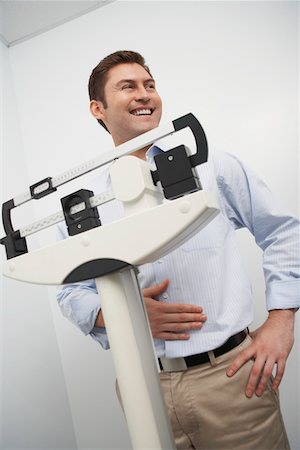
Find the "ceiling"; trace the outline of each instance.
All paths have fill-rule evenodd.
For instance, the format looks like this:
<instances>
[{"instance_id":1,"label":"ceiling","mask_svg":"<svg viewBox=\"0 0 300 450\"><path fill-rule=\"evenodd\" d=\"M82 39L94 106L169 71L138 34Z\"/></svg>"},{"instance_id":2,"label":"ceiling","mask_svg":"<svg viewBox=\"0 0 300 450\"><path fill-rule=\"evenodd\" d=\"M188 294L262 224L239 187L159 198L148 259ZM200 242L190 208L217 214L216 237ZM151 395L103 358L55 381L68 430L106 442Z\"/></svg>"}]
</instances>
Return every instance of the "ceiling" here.
<instances>
[{"instance_id":1,"label":"ceiling","mask_svg":"<svg viewBox=\"0 0 300 450\"><path fill-rule=\"evenodd\" d=\"M15 45L69 21L98 8L106 5L116 0L91 1L87 0L82 1L78 0L36 0L32 1L24 0L0 0L0 40L8 47Z\"/></svg>"}]
</instances>

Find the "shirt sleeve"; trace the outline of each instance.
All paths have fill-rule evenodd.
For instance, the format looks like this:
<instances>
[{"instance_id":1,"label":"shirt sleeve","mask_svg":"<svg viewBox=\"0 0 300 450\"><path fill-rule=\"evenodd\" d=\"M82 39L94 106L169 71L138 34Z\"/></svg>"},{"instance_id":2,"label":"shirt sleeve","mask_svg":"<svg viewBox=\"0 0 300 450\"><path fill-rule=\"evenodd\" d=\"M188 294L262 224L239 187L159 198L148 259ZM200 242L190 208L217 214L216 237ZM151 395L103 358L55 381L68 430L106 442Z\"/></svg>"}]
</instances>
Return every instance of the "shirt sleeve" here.
<instances>
[{"instance_id":1,"label":"shirt sleeve","mask_svg":"<svg viewBox=\"0 0 300 450\"><path fill-rule=\"evenodd\" d=\"M105 328L102 328L94 326L96 319L101 307L100 304L100 297L99 297L94 279L90 279L85 281L59 286L57 290L57 300L63 315L66 317L86 335L90 335L94 339L105 349L109 349L109 345ZM57 239L60 240L68 237L67 231L64 224L57 227Z\"/></svg>"},{"instance_id":2,"label":"shirt sleeve","mask_svg":"<svg viewBox=\"0 0 300 450\"><path fill-rule=\"evenodd\" d=\"M275 197L262 180L257 177L252 171L247 168L234 156L224 153L219 160L217 180L220 194L220 200L226 215L235 229L247 227L253 235L257 244L263 251L263 267L266 285L267 310L278 309L300 308L300 263L299 220L292 215Z\"/></svg>"}]
</instances>

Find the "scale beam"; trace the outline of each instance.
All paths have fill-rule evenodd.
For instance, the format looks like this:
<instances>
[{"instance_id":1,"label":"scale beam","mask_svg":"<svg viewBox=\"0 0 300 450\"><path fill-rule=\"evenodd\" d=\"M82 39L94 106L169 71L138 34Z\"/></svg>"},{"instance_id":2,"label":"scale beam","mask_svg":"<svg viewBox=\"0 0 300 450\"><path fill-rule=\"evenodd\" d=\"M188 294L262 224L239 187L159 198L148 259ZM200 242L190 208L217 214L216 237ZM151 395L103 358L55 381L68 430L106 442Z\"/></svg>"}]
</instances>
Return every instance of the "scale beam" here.
<instances>
[{"instance_id":1,"label":"scale beam","mask_svg":"<svg viewBox=\"0 0 300 450\"><path fill-rule=\"evenodd\" d=\"M188 169L191 173L190 178L195 178L192 168L201 163L207 161L208 151L206 137L203 129L201 125L193 114L190 113L175 120L168 126L158 127L143 134L133 139L71 169L55 177L48 177L30 186L27 192L21 194L6 202L2 206L2 217L3 225L6 235L0 241L1 244L5 245L7 258L10 259L21 255L28 252L27 243L25 237L60 221L62 216L58 213L56 213L43 220L28 226L21 230L15 230L12 224L11 215L12 209L25 203L31 200L38 200L56 191L58 187L115 160L152 144L156 141L170 135L179 130L189 127L194 135L197 150L194 155L184 155L188 162ZM152 177L155 184L160 180L165 192L166 198L176 198L178 188L174 195L174 185L178 182L175 178L170 186L165 186L166 182L165 179L170 177L165 172L166 165L164 163L160 170L153 172ZM101 223L96 220L90 220L82 230L85 231L87 226L97 226ZM195 190L199 187L197 183L189 182L189 186L195 186ZM86 209L95 207L87 202ZM73 232L79 232L76 227L72 227ZM183 173L179 176L187 177L189 175ZM169 161L174 157L168 154ZM157 157L157 163L158 165L161 157ZM95 217L96 213L95 208L92 217ZM179 163L176 167L180 167Z\"/></svg>"}]
</instances>

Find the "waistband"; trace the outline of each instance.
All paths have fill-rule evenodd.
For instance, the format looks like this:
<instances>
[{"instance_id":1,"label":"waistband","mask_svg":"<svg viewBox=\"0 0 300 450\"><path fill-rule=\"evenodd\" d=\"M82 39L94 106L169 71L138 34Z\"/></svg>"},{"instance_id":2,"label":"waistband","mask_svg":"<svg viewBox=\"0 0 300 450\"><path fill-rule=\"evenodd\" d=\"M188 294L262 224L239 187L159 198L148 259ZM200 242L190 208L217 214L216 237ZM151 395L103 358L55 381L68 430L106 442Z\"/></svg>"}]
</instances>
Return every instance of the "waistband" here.
<instances>
[{"instance_id":1,"label":"waistband","mask_svg":"<svg viewBox=\"0 0 300 450\"><path fill-rule=\"evenodd\" d=\"M168 371L166 372L187 370L189 367L193 367L199 365L210 362L209 352L205 352L203 353L197 354L179 358L158 358L159 368L160 366L161 371ZM242 331L230 337L223 345L212 351L212 352L216 358L230 351L243 342L246 337L248 333L248 330L242 330Z\"/></svg>"}]
</instances>

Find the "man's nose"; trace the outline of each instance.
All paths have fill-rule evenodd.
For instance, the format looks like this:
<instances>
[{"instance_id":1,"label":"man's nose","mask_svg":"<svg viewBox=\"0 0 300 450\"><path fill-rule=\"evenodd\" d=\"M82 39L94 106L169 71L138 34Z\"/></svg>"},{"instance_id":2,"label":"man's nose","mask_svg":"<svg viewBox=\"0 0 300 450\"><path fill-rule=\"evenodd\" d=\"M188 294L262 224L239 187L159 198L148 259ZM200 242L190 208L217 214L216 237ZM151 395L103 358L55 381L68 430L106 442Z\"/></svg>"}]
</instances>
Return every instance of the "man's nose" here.
<instances>
[{"instance_id":1,"label":"man's nose","mask_svg":"<svg viewBox=\"0 0 300 450\"><path fill-rule=\"evenodd\" d=\"M149 100L149 93L145 87L143 86L142 86L138 88L136 95L136 100L139 101L148 102Z\"/></svg>"}]
</instances>

